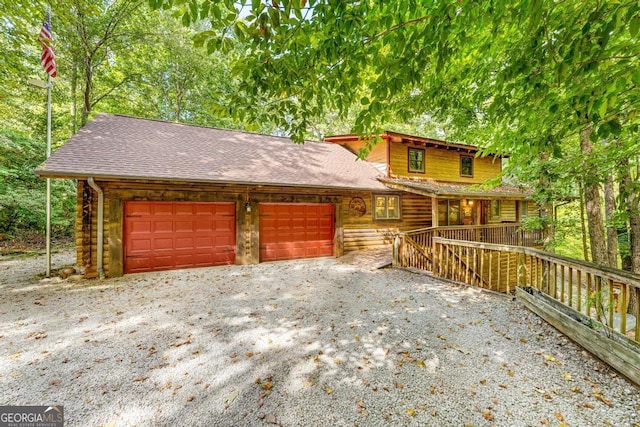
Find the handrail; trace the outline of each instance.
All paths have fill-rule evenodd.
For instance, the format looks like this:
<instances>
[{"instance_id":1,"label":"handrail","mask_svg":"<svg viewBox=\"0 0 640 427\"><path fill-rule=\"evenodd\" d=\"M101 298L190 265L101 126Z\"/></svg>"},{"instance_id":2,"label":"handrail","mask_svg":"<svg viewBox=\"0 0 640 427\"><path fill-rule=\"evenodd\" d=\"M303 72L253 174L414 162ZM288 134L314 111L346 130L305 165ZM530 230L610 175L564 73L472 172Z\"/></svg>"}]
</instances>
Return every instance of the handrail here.
<instances>
[{"instance_id":1,"label":"handrail","mask_svg":"<svg viewBox=\"0 0 640 427\"><path fill-rule=\"evenodd\" d=\"M531 287L599 322L608 330L614 330L624 335L632 335L636 342L640 342L640 275L588 262L546 252L538 249L518 246L448 239L439 237L433 237L433 256L431 272L436 276L471 284L476 284L468 278L479 274L482 282L487 283L490 289L502 292L509 292L516 287ZM633 320L627 316L629 310L635 318L636 324L627 329L627 323ZM636 305L630 308L631 294L635 295Z\"/></svg>"},{"instance_id":2,"label":"handrail","mask_svg":"<svg viewBox=\"0 0 640 427\"><path fill-rule=\"evenodd\" d=\"M536 246L542 237L540 230L528 231L522 230L520 223L503 223L500 224L433 227L427 227L403 232L398 234L397 243L394 247L394 259L397 265L422 269L431 269L433 239L435 237L443 237L453 239L471 241L480 241L527 246Z\"/></svg>"}]
</instances>

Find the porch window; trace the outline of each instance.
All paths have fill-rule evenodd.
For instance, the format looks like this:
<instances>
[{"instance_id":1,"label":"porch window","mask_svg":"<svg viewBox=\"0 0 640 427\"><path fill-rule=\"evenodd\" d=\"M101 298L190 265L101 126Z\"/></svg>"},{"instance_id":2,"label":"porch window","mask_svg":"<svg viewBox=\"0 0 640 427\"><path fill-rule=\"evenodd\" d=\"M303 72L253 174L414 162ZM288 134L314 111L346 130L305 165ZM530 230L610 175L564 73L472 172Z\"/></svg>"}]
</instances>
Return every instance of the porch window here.
<instances>
[{"instance_id":1,"label":"porch window","mask_svg":"<svg viewBox=\"0 0 640 427\"><path fill-rule=\"evenodd\" d=\"M492 218L500 218L501 214L501 205L500 200L491 200L491 214Z\"/></svg>"},{"instance_id":2,"label":"porch window","mask_svg":"<svg viewBox=\"0 0 640 427\"><path fill-rule=\"evenodd\" d=\"M409 172L420 173L425 173L425 165L424 161L425 151L424 149L414 148L408 147L408 168Z\"/></svg>"},{"instance_id":3,"label":"porch window","mask_svg":"<svg viewBox=\"0 0 640 427\"><path fill-rule=\"evenodd\" d=\"M442 226L461 225L460 208L460 200L440 200L438 203L438 224Z\"/></svg>"},{"instance_id":4,"label":"porch window","mask_svg":"<svg viewBox=\"0 0 640 427\"><path fill-rule=\"evenodd\" d=\"M375 219L400 219L400 197L391 195L375 195L374 198L374 204L375 208L374 213Z\"/></svg>"},{"instance_id":5,"label":"porch window","mask_svg":"<svg viewBox=\"0 0 640 427\"><path fill-rule=\"evenodd\" d=\"M460 157L460 175L463 177L473 177L473 162L474 158L472 156L462 155Z\"/></svg>"},{"instance_id":6,"label":"porch window","mask_svg":"<svg viewBox=\"0 0 640 427\"><path fill-rule=\"evenodd\" d=\"M528 202L526 201L520 201L520 218L521 220L527 217L528 215Z\"/></svg>"}]
</instances>

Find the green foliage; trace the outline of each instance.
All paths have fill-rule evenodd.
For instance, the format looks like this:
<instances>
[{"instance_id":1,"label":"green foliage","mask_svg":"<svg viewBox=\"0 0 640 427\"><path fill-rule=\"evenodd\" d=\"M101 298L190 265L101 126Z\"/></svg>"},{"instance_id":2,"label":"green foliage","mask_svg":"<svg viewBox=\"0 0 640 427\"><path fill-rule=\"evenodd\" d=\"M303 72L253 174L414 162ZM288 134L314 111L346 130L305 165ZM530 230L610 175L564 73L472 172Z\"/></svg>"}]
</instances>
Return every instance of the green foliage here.
<instances>
[{"instance_id":1,"label":"green foliage","mask_svg":"<svg viewBox=\"0 0 640 427\"><path fill-rule=\"evenodd\" d=\"M28 230L37 231L43 231L45 226L45 181L38 178L33 171L36 166L45 159L45 153L44 144L14 132L6 131L0 131L0 234L14 235L20 231ZM75 183L65 180L57 180L52 183L52 226L58 236L70 236L73 231L73 222L68 219L74 217L75 207Z\"/></svg>"}]
</instances>

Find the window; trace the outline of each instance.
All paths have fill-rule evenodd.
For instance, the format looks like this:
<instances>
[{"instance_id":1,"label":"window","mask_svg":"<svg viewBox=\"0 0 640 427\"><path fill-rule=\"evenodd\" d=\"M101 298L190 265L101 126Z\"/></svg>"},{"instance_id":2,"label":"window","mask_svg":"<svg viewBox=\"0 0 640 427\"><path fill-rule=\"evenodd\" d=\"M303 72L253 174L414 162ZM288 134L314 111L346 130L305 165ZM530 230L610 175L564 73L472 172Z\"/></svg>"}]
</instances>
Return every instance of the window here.
<instances>
[{"instance_id":1,"label":"window","mask_svg":"<svg viewBox=\"0 0 640 427\"><path fill-rule=\"evenodd\" d=\"M499 218L501 214L501 205L500 200L491 200L491 214L492 218Z\"/></svg>"},{"instance_id":2,"label":"window","mask_svg":"<svg viewBox=\"0 0 640 427\"><path fill-rule=\"evenodd\" d=\"M464 177L473 177L473 159L475 159L471 156L461 155L460 158L460 175Z\"/></svg>"},{"instance_id":3,"label":"window","mask_svg":"<svg viewBox=\"0 0 640 427\"><path fill-rule=\"evenodd\" d=\"M438 222L439 226L448 226L459 225L461 224L460 211L460 200L440 200L438 203Z\"/></svg>"},{"instance_id":4,"label":"window","mask_svg":"<svg viewBox=\"0 0 640 427\"><path fill-rule=\"evenodd\" d=\"M408 150L408 168L409 172L424 173L425 171L425 165L424 161L425 151L424 149L413 148L409 147Z\"/></svg>"},{"instance_id":5,"label":"window","mask_svg":"<svg viewBox=\"0 0 640 427\"><path fill-rule=\"evenodd\" d=\"M528 215L528 202L526 201L520 201L520 218L523 219L527 217Z\"/></svg>"},{"instance_id":6,"label":"window","mask_svg":"<svg viewBox=\"0 0 640 427\"><path fill-rule=\"evenodd\" d=\"M399 196L380 196L378 195L374 197L375 212L374 210L375 219L400 219L400 200Z\"/></svg>"}]
</instances>

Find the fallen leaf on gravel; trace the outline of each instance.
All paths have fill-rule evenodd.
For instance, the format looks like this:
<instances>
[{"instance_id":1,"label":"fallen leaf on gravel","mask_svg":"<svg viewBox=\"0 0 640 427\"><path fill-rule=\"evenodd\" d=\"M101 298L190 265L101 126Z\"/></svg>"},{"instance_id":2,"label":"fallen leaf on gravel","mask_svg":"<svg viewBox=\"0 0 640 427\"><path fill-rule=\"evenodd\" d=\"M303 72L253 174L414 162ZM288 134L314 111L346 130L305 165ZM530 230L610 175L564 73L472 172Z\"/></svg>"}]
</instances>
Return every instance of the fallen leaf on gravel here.
<instances>
[{"instance_id":1,"label":"fallen leaf on gravel","mask_svg":"<svg viewBox=\"0 0 640 427\"><path fill-rule=\"evenodd\" d=\"M270 424L278 424L277 418L272 414L271 414L267 416L265 421Z\"/></svg>"},{"instance_id":2,"label":"fallen leaf on gravel","mask_svg":"<svg viewBox=\"0 0 640 427\"><path fill-rule=\"evenodd\" d=\"M59 384L60 384L61 380L57 379L55 380L50 381L50 385L55 386Z\"/></svg>"},{"instance_id":3,"label":"fallen leaf on gravel","mask_svg":"<svg viewBox=\"0 0 640 427\"><path fill-rule=\"evenodd\" d=\"M437 335L437 339L438 338L442 340L446 340L446 337L442 335L438 334L440 335Z\"/></svg>"},{"instance_id":4,"label":"fallen leaf on gravel","mask_svg":"<svg viewBox=\"0 0 640 427\"><path fill-rule=\"evenodd\" d=\"M584 408L585 407L589 409L594 409L594 405L591 405L593 404L587 402L587 403L584 404Z\"/></svg>"},{"instance_id":5,"label":"fallen leaf on gravel","mask_svg":"<svg viewBox=\"0 0 640 427\"><path fill-rule=\"evenodd\" d=\"M426 366L425 362L422 360L418 360L417 362L417 366L420 368L425 368Z\"/></svg>"},{"instance_id":6,"label":"fallen leaf on gravel","mask_svg":"<svg viewBox=\"0 0 640 427\"><path fill-rule=\"evenodd\" d=\"M269 381L265 381L262 385L262 388L265 390L269 390L273 388L273 383Z\"/></svg>"},{"instance_id":7,"label":"fallen leaf on gravel","mask_svg":"<svg viewBox=\"0 0 640 427\"><path fill-rule=\"evenodd\" d=\"M224 402L227 403L231 403L234 401L235 401L239 394L238 391L235 391L232 393L224 399Z\"/></svg>"},{"instance_id":8,"label":"fallen leaf on gravel","mask_svg":"<svg viewBox=\"0 0 640 427\"><path fill-rule=\"evenodd\" d=\"M565 421L563 416L560 412L556 412L555 415L556 418L561 422Z\"/></svg>"},{"instance_id":9,"label":"fallen leaf on gravel","mask_svg":"<svg viewBox=\"0 0 640 427\"><path fill-rule=\"evenodd\" d=\"M568 373L564 373L563 376L563 378L570 381L572 380L572 376Z\"/></svg>"},{"instance_id":10,"label":"fallen leaf on gravel","mask_svg":"<svg viewBox=\"0 0 640 427\"><path fill-rule=\"evenodd\" d=\"M415 410L412 408L406 408L406 412L409 416L414 417L415 415Z\"/></svg>"},{"instance_id":11,"label":"fallen leaf on gravel","mask_svg":"<svg viewBox=\"0 0 640 427\"><path fill-rule=\"evenodd\" d=\"M149 378L148 377L140 376L139 376L135 378L131 381L136 382L140 382L144 381Z\"/></svg>"},{"instance_id":12,"label":"fallen leaf on gravel","mask_svg":"<svg viewBox=\"0 0 640 427\"><path fill-rule=\"evenodd\" d=\"M488 421L492 421L494 420L494 416L492 415L490 411L487 410L482 413L483 417Z\"/></svg>"},{"instance_id":13,"label":"fallen leaf on gravel","mask_svg":"<svg viewBox=\"0 0 640 427\"><path fill-rule=\"evenodd\" d=\"M333 388L332 390L329 386L325 387L324 392L325 390L325 393L329 395L333 393Z\"/></svg>"},{"instance_id":14,"label":"fallen leaf on gravel","mask_svg":"<svg viewBox=\"0 0 640 427\"><path fill-rule=\"evenodd\" d=\"M607 405L607 406L612 407L613 407L611 400L607 399L600 393L596 391L595 393L594 391L594 397Z\"/></svg>"},{"instance_id":15,"label":"fallen leaf on gravel","mask_svg":"<svg viewBox=\"0 0 640 427\"><path fill-rule=\"evenodd\" d=\"M233 359L237 357L237 353L234 353L229 356L229 357Z\"/></svg>"},{"instance_id":16,"label":"fallen leaf on gravel","mask_svg":"<svg viewBox=\"0 0 640 427\"><path fill-rule=\"evenodd\" d=\"M499 384L499 387L505 389L507 388L507 385L505 384Z\"/></svg>"},{"instance_id":17,"label":"fallen leaf on gravel","mask_svg":"<svg viewBox=\"0 0 640 427\"><path fill-rule=\"evenodd\" d=\"M484 385L485 383L486 385L487 380L485 379L481 379L479 382L479 383Z\"/></svg>"},{"instance_id":18,"label":"fallen leaf on gravel","mask_svg":"<svg viewBox=\"0 0 640 427\"><path fill-rule=\"evenodd\" d=\"M250 358L254 355L253 354L252 352L247 352L246 354L245 352L245 357Z\"/></svg>"},{"instance_id":19,"label":"fallen leaf on gravel","mask_svg":"<svg viewBox=\"0 0 640 427\"><path fill-rule=\"evenodd\" d=\"M525 343L527 343L527 339L523 337L523 338L520 339L520 342Z\"/></svg>"},{"instance_id":20,"label":"fallen leaf on gravel","mask_svg":"<svg viewBox=\"0 0 640 427\"><path fill-rule=\"evenodd\" d=\"M37 332L33 332L28 334L25 338L25 339L29 338L33 338L37 340L40 339L46 338L47 337L47 333L43 331L39 331Z\"/></svg>"},{"instance_id":21,"label":"fallen leaf on gravel","mask_svg":"<svg viewBox=\"0 0 640 427\"><path fill-rule=\"evenodd\" d=\"M395 382L394 385L397 389L402 390L404 387L401 383L397 382Z\"/></svg>"},{"instance_id":22,"label":"fallen leaf on gravel","mask_svg":"<svg viewBox=\"0 0 640 427\"><path fill-rule=\"evenodd\" d=\"M555 363L559 365L562 365L562 362L558 360L552 356L543 354L543 358L548 361Z\"/></svg>"},{"instance_id":23,"label":"fallen leaf on gravel","mask_svg":"<svg viewBox=\"0 0 640 427\"><path fill-rule=\"evenodd\" d=\"M187 397L186 401L187 400L189 402L193 401L195 397L191 395L192 396Z\"/></svg>"}]
</instances>

